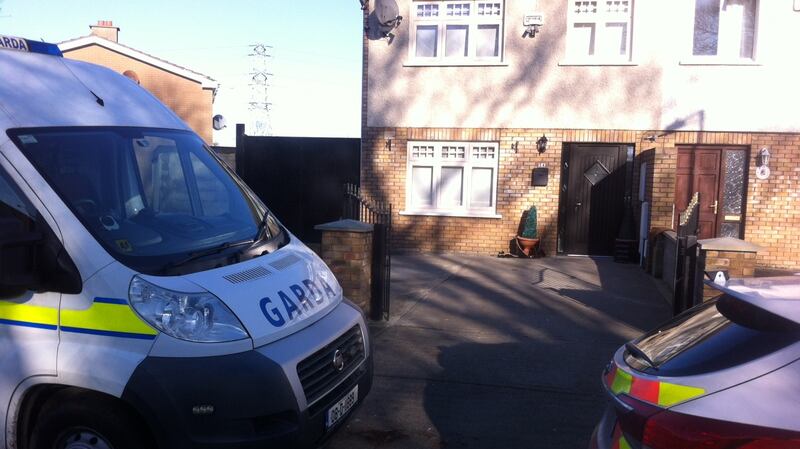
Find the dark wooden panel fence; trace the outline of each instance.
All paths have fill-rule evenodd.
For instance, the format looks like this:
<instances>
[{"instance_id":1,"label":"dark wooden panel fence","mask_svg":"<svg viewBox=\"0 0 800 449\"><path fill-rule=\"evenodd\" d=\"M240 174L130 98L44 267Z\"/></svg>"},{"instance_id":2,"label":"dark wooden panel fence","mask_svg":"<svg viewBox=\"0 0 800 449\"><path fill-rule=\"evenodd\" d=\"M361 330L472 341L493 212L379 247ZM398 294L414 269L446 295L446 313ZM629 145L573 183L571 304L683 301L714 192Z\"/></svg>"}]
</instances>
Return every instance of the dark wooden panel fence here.
<instances>
[{"instance_id":1,"label":"dark wooden panel fence","mask_svg":"<svg viewBox=\"0 0 800 449\"><path fill-rule=\"evenodd\" d=\"M314 226L341 218L345 183L359 185L360 139L352 138L261 137L239 135L237 139L236 162L236 171L289 230L305 242L319 243L321 239L321 232L314 230Z\"/></svg>"}]
</instances>

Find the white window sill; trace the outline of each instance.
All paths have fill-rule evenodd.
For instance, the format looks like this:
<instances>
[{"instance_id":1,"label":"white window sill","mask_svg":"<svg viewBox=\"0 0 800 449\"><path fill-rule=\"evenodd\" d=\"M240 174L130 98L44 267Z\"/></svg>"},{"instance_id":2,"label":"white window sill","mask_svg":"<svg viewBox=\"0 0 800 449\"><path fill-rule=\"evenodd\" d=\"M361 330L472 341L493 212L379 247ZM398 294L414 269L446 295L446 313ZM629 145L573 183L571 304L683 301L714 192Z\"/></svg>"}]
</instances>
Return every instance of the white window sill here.
<instances>
[{"instance_id":1,"label":"white window sill","mask_svg":"<svg viewBox=\"0 0 800 449\"><path fill-rule=\"evenodd\" d=\"M419 211L409 210L404 211L400 211L398 215L405 216L437 216L450 217L473 218L500 219L503 216L495 213L467 212L469 211L441 211L423 210Z\"/></svg>"},{"instance_id":2,"label":"white window sill","mask_svg":"<svg viewBox=\"0 0 800 449\"><path fill-rule=\"evenodd\" d=\"M573 60L567 59L558 63L559 66L637 66L640 64L637 62L630 61L610 60L602 60L604 59L593 60L589 59L585 60Z\"/></svg>"},{"instance_id":3,"label":"white window sill","mask_svg":"<svg viewBox=\"0 0 800 449\"><path fill-rule=\"evenodd\" d=\"M493 61L479 60L408 60L403 63L403 67L490 67L495 66L500 67L510 65L506 62L497 60Z\"/></svg>"},{"instance_id":4,"label":"white window sill","mask_svg":"<svg viewBox=\"0 0 800 449\"><path fill-rule=\"evenodd\" d=\"M714 66L760 66L763 65L751 59L728 59L712 57L688 57L690 58L683 59L679 61L679 65L693 66L697 65Z\"/></svg>"}]
</instances>

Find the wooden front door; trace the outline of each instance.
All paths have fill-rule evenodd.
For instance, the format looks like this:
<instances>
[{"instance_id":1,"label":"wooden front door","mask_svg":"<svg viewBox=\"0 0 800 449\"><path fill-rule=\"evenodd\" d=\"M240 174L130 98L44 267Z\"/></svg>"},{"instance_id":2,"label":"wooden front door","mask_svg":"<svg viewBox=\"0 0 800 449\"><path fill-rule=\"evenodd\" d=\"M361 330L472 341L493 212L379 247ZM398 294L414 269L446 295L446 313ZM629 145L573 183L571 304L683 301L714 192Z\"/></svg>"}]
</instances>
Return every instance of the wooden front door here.
<instances>
[{"instance_id":1,"label":"wooden front door","mask_svg":"<svg viewBox=\"0 0 800 449\"><path fill-rule=\"evenodd\" d=\"M633 158L633 147L629 145L581 144L569 144L565 149L562 177L561 214L561 252L572 254L597 255L612 255L615 241L624 217L628 154Z\"/></svg>"},{"instance_id":2,"label":"wooden front door","mask_svg":"<svg viewBox=\"0 0 800 449\"><path fill-rule=\"evenodd\" d=\"M699 227L698 238L702 239L722 236L741 237L743 220L744 192L746 180L746 148L730 148L691 146L678 147L675 193L675 225L677 230L679 214L686 209L693 194L698 191L700 197L699 210Z\"/></svg>"}]
</instances>

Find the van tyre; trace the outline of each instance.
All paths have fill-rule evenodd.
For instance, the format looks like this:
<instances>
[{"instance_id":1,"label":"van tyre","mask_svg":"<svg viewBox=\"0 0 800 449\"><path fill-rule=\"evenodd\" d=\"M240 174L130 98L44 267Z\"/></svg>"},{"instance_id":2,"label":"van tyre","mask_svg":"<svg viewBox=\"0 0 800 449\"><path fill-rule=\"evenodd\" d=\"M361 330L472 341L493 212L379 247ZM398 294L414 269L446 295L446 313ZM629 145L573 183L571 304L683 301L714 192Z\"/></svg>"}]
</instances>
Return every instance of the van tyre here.
<instances>
[{"instance_id":1,"label":"van tyre","mask_svg":"<svg viewBox=\"0 0 800 449\"><path fill-rule=\"evenodd\" d=\"M57 394L48 401L36 419L29 446L30 449L147 449L152 447L144 436L144 428L132 413L117 403L115 399L96 394L91 394L67 390Z\"/></svg>"}]
</instances>

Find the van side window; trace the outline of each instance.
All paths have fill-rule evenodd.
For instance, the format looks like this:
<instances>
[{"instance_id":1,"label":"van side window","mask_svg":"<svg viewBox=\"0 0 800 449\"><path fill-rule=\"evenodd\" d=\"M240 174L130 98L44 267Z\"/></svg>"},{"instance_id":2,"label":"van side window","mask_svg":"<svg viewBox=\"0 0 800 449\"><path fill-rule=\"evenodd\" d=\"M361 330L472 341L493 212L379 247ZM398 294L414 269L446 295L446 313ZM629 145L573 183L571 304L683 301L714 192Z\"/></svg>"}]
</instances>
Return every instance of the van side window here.
<instances>
[{"instance_id":1,"label":"van side window","mask_svg":"<svg viewBox=\"0 0 800 449\"><path fill-rule=\"evenodd\" d=\"M0 221L7 226L15 226L11 224L14 222L20 231L32 230L38 215L32 205L28 202L4 170L0 169Z\"/></svg>"}]
</instances>

